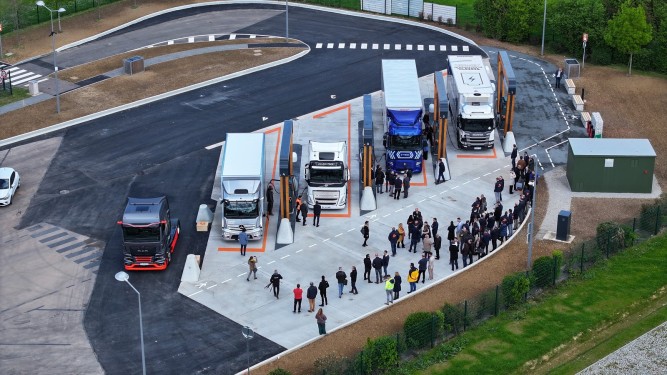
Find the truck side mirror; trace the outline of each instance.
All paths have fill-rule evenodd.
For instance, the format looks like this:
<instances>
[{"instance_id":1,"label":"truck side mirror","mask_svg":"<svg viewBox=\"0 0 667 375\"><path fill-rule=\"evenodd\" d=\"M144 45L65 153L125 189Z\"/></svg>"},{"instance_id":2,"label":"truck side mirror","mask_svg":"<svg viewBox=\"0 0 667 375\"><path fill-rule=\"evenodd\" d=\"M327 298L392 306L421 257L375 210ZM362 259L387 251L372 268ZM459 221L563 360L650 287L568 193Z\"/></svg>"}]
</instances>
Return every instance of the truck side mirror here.
<instances>
[{"instance_id":1,"label":"truck side mirror","mask_svg":"<svg viewBox=\"0 0 667 375\"><path fill-rule=\"evenodd\" d=\"M304 177L306 181L309 181L309 164L306 164L304 168L305 168L304 171Z\"/></svg>"}]
</instances>

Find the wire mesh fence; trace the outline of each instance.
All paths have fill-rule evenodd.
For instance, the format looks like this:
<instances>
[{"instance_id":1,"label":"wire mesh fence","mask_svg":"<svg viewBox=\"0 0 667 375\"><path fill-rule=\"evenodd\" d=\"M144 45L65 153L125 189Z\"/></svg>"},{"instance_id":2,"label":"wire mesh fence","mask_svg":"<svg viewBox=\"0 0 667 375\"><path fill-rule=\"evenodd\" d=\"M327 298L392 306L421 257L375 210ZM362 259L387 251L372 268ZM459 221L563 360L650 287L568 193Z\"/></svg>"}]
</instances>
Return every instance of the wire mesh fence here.
<instances>
[{"instance_id":1,"label":"wire mesh fence","mask_svg":"<svg viewBox=\"0 0 667 375\"><path fill-rule=\"evenodd\" d=\"M664 227L667 221L663 215L667 201L667 196L663 196L654 203L643 207L639 217L624 223L605 222L597 226L597 237L588 241L574 245L564 251L554 251L551 256L546 256L535 259L531 270L506 276L501 284L495 286L471 298L455 304L445 303L442 308L434 312L419 312L411 314L405 321L403 330L393 335L369 340L363 350L353 358L325 356L315 362L316 374L382 374L397 367L402 358L408 358L461 334L491 318L526 301L529 295L535 295L548 288L553 287L565 279L579 276L600 261L611 257L627 248L642 242L659 233ZM523 310L517 309L517 314Z\"/></svg>"}]
</instances>

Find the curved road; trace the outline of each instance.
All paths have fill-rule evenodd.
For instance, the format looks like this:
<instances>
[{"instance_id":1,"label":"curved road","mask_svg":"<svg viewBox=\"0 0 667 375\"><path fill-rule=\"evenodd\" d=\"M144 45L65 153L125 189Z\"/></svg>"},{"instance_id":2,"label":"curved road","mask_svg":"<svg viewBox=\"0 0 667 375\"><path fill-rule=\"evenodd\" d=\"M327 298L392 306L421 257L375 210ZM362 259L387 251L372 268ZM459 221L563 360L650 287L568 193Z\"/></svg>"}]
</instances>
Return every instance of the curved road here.
<instances>
[{"instance_id":1,"label":"curved road","mask_svg":"<svg viewBox=\"0 0 667 375\"><path fill-rule=\"evenodd\" d=\"M137 373L136 294L115 282L113 275L122 268L119 232L115 226L127 196L164 194L169 195L172 212L185 224L175 261L165 273L132 273L132 283L142 294L148 373L234 373L245 368L245 349L240 326L178 294L177 290L186 252L202 254L208 237L193 231L198 204L208 203L220 149L206 150L205 146L224 140L227 133L251 131L380 89L380 60L384 58L416 58L420 77L445 68L446 52L428 51L316 48L317 43L353 43L457 45L460 53L484 54L478 47L442 33L419 27L292 6L289 13L290 36L311 45L311 53L296 61L99 119L61 132L63 141L21 223L21 228L48 221L107 243L85 319L85 328L100 362L107 374ZM285 26L284 5L220 5L183 11L157 17L59 54L63 67L175 38L214 33L233 33L283 35ZM281 346L257 336L252 343L252 362L256 363L284 350ZM460 52L462 46L469 46L469 52ZM47 62L34 61L35 65L45 66ZM57 194L67 189L69 194Z\"/></svg>"}]
</instances>

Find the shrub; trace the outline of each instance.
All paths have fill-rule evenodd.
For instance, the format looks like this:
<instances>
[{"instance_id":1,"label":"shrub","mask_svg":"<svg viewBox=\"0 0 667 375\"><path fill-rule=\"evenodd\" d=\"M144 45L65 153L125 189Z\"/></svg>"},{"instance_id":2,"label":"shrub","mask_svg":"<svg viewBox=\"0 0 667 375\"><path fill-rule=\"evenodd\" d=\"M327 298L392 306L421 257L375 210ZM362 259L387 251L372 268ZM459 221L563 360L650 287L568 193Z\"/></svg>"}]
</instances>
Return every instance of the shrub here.
<instances>
[{"instance_id":1,"label":"shrub","mask_svg":"<svg viewBox=\"0 0 667 375\"><path fill-rule=\"evenodd\" d=\"M404 332L406 340L406 344L408 348L420 348L430 344L432 339L441 334L445 315L440 312L434 314L427 312L415 312L408 316L404 324Z\"/></svg>"},{"instance_id":2,"label":"shrub","mask_svg":"<svg viewBox=\"0 0 667 375\"><path fill-rule=\"evenodd\" d=\"M533 284L535 287L542 288L550 285L553 279L553 261L552 257L545 256L535 259L532 267L532 271L534 278L534 283Z\"/></svg>"},{"instance_id":3,"label":"shrub","mask_svg":"<svg viewBox=\"0 0 667 375\"><path fill-rule=\"evenodd\" d=\"M447 18L446 22L447 26L451 27L451 25L452 27L454 23L452 18Z\"/></svg>"},{"instance_id":4,"label":"shrub","mask_svg":"<svg viewBox=\"0 0 667 375\"><path fill-rule=\"evenodd\" d=\"M288 371L281 368L277 368L269 372L269 375L292 375L291 372Z\"/></svg>"},{"instance_id":5,"label":"shrub","mask_svg":"<svg viewBox=\"0 0 667 375\"><path fill-rule=\"evenodd\" d=\"M625 247L625 233L621 225L613 222L603 222L597 226L596 242L599 250L612 252Z\"/></svg>"},{"instance_id":6,"label":"shrub","mask_svg":"<svg viewBox=\"0 0 667 375\"><path fill-rule=\"evenodd\" d=\"M444 17L440 16L438 18L438 23L442 24L443 22L443 18Z\"/></svg>"},{"instance_id":7,"label":"shrub","mask_svg":"<svg viewBox=\"0 0 667 375\"><path fill-rule=\"evenodd\" d=\"M398 362L397 342L395 338L385 336L373 340L369 339L365 347L359 354L355 362L354 373L370 374L375 373L382 373L396 366Z\"/></svg>"},{"instance_id":8,"label":"shrub","mask_svg":"<svg viewBox=\"0 0 667 375\"><path fill-rule=\"evenodd\" d=\"M559 250L556 250L552 252L552 256L555 260L556 264L556 268L555 270L556 274L555 276L556 280L560 277L562 268L563 267L564 257L563 252Z\"/></svg>"},{"instance_id":9,"label":"shrub","mask_svg":"<svg viewBox=\"0 0 667 375\"><path fill-rule=\"evenodd\" d=\"M659 204L643 204L641 210L639 223L640 229L655 234L656 226L659 230L662 224L662 218L660 206Z\"/></svg>"},{"instance_id":10,"label":"shrub","mask_svg":"<svg viewBox=\"0 0 667 375\"><path fill-rule=\"evenodd\" d=\"M442 309L444 317L444 323L443 327L445 331L449 331L455 334L463 333L464 317L464 311L456 306L455 306L448 303L444 305Z\"/></svg>"},{"instance_id":11,"label":"shrub","mask_svg":"<svg viewBox=\"0 0 667 375\"><path fill-rule=\"evenodd\" d=\"M502 282L502 289L506 307L514 306L522 302L526 293L530 290L530 279L522 272L518 272L513 274L512 274L505 277Z\"/></svg>"}]
</instances>

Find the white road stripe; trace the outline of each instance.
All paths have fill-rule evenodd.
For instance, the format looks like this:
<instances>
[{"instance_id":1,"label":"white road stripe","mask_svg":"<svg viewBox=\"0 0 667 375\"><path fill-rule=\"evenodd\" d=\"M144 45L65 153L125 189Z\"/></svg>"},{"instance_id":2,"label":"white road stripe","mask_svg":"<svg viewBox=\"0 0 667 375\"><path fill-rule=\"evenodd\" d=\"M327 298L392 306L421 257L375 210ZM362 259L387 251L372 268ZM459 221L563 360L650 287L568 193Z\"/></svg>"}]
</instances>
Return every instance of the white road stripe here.
<instances>
[{"instance_id":1,"label":"white road stripe","mask_svg":"<svg viewBox=\"0 0 667 375\"><path fill-rule=\"evenodd\" d=\"M188 37L188 43L193 43L194 41L194 37Z\"/></svg>"},{"instance_id":2,"label":"white road stripe","mask_svg":"<svg viewBox=\"0 0 667 375\"><path fill-rule=\"evenodd\" d=\"M471 182L470 180L467 181L462 184L462 186L467 184Z\"/></svg>"},{"instance_id":3,"label":"white road stripe","mask_svg":"<svg viewBox=\"0 0 667 375\"><path fill-rule=\"evenodd\" d=\"M322 242L326 242L330 240L330 238L325 238L327 239L322 240Z\"/></svg>"},{"instance_id":4,"label":"white road stripe","mask_svg":"<svg viewBox=\"0 0 667 375\"><path fill-rule=\"evenodd\" d=\"M500 171L500 168L496 169L492 172L494 172Z\"/></svg>"},{"instance_id":5,"label":"white road stripe","mask_svg":"<svg viewBox=\"0 0 667 375\"><path fill-rule=\"evenodd\" d=\"M375 43L372 44L372 49L375 50L377 50L379 48L379 44Z\"/></svg>"},{"instance_id":6,"label":"white road stripe","mask_svg":"<svg viewBox=\"0 0 667 375\"><path fill-rule=\"evenodd\" d=\"M437 196L435 195L433 195L428 198L433 198Z\"/></svg>"},{"instance_id":7,"label":"white road stripe","mask_svg":"<svg viewBox=\"0 0 667 375\"><path fill-rule=\"evenodd\" d=\"M422 45L417 45L417 49L418 51L422 51L424 50L424 46Z\"/></svg>"},{"instance_id":8,"label":"white road stripe","mask_svg":"<svg viewBox=\"0 0 667 375\"><path fill-rule=\"evenodd\" d=\"M342 233L340 233L338 234L333 237L338 237L344 234Z\"/></svg>"},{"instance_id":9,"label":"white road stripe","mask_svg":"<svg viewBox=\"0 0 667 375\"><path fill-rule=\"evenodd\" d=\"M237 275L237 277L241 277L245 275L246 275L245 271L244 273Z\"/></svg>"},{"instance_id":10,"label":"white road stripe","mask_svg":"<svg viewBox=\"0 0 667 375\"><path fill-rule=\"evenodd\" d=\"M20 80L12 83L15 85L20 85L24 83L26 83L32 80L34 80L40 77L43 77L40 75L34 75L36 76L31 76L25 79ZM37 82L42 82L48 79L44 79Z\"/></svg>"},{"instance_id":11,"label":"white road stripe","mask_svg":"<svg viewBox=\"0 0 667 375\"><path fill-rule=\"evenodd\" d=\"M385 214L387 215L383 215L383 217L387 217L391 215L392 214Z\"/></svg>"},{"instance_id":12,"label":"white road stripe","mask_svg":"<svg viewBox=\"0 0 667 375\"><path fill-rule=\"evenodd\" d=\"M210 42L215 41L215 35L209 35L208 37L208 41Z\"/></svg>"},{"instance_id":13,"label":"white road stripe","mask_svg":"<svg viewBox=\"0 0 667 375\"><path fill-rule=\"evenodd\" d=\"M429 51L435 51L435 45L429 45L428 48Z\"/></svg>"},{"instance_id":14,"label":"white road stripe","mask_svg":"<svg viewBox=\"0 0 667 375\"><path fill-rule=\"evenodd\" d=\"M446 51L446 46L444 45L440 45L440 51Z\"/></svg>"},{"instance_id":15,"label":"white road stripe","mask_svg":"<svg viewBox=\"0 0 667 375\"><path fill-rule=\"evenodd\" d=\"M213 144L205 147L205 149L210 150L218 147L223 145L226 142L224 141Z\"/></svg>"},{"instance_id":16,"label":"white road stripe","mask_svg":"<svg viewBox=\"0 0 667 375\"><path fill-rule=\"evenodd\" d=\"M413 46L411 44L407 44L406 46L406 50L410 51L413 50Z\"/></svg>"},{"instance_id":17,"label":"white road stripe","mask_svg":"<svg viewBox=\"0 0 667 375\"><path fill-rule=\"evenodd\" d=\"M399 212L403 210L403 208L402 208L395 210L395 212Z\"/></svg>"},{"instance_id":18,"label":"white road stripe","mask_svg":"<svg viewBox=\"0 0 667 375\"><path fill-rule=\"evenodd\" d=\"M290 256L289 254L288 254L284 256L279 259L284 259Z\"/></svg>"},{"instance_id":19,"label":"white road stripe","mask_svg":"<svg viewBox=\"0 0 667 375\"><path fill-rule=\"evenodd\" d=\"M222 281L221 284L224 283L226 283L232 280L230 279L229 279Z\"/></svg>"},{"instance_id":20,"label":"white road stripe","mask_svg":"<svg viewBox=\"0 0 667 375\"><path fill-rule=\"evenodd\" d=\"M385 44L383 45L384 49L385 50L389 50L390 48L390 44Z\"/></svg>"},{"instance_id":21,"label":"white road stripe","mask_svg":"<svg viewBox=\"0 0 667 375\"><path fill-rule=\"evenodd\" d=\"M229 40L233 40L236 39L236 34L230 34L229 39Z\"/></svg>"},{"instance_id":22,"label":"white road stripe","mask_svg":"<svg viewBox=\"0 0 667 375\"><path fill-rule=\"evenodd\" d=\"M462 46L462 50L465 52L468 52L469 50L469 46Z\"/></svg>"},{"instance_id":23,"label":"white road stripe","mask_svg":"<svg viewBox=\"0 0 667 375\"><path fill-rule=\"evenodd\" d=\"M275 263L275 259L274 261L268 262L267 265L274 263Z\"/></svg>"},{"instance_id":24,"label":"white road stripe","mask_svg":"<svg viewBox=\"0 0 667 375\"><path fill-rule=\"evenodd\" d=\"M167 45L173 45L174 43L174 41L173 40L169 40L168 42L167 40Z\"/></svg>"},{"instance_id":25,"label":"white road stripe","mask_svg":"<svg viewBox=\"0 0 667 375\"><path fill-rule=\"evenodd\" d=\"M191 297L204 291L200 290L198 291L193 293L187 296L190 297Z\"/></svg>"},{"instance_id":26,"label":"white road stripe","mask_svg":"<svg viewBox=\"0 0 667 375\"><path fill-rule=\"evenodd\" d=\"M304 250L302 249L297 250L295 253L298 253Z\"/></svg>"},{"instance_id":27,"label":"white road stripe","mask_svg":"<svg viewBox=\"0 0 667 375\"><path fill-rule=\"evenodd\" d=\"M312 244L308 246L310 247L309 248L316 246L318 244Z\"/></svg>"},{"instance_id":28,"label":"white road stripe","mask_svg":"<svg viewBox=\"0 0 667 375\"><path fill-rule=\"evenodd\" d=\"M344 49L345 47L345 43L339 43L338 45L338 49Z\"/></svg>"},{"instance_id":29,"label":"white road stripe","mask_svg":"<svg viewBox=\"0 0 667 375\"><path fill-rule=\"evenodd\" d=\"M350 229L346 232L350 232L356 229L357 228L353 228L351 229Z\"/></svg>"},{"instance_id":30,"label":"white road stripe","mask_svg":"<svg viewBox=\"0 0 667 375\"><path fill-rule=\"evenodd\" d=\"M419 201L416 203L420 203L425 201L427 199L423 199Z\"/></svg>"},{"instance_id":31,"label":"white road stripe","mask_svg":"<svg viewBox=\"0 0 667 375\"><path fill-rule=\"evenodd\" d=\"M411 204L406 206L405 207L405 208L413 206L415 204Z\"/></svg>"},{"instance_id":32,"label":"white road stripe","mask_svg":"<svg viewBox=\"0 0 667 375\"><path fill-rule=\"evenodd\" d=\"M350 49L356 49L356 43L350 43Z\"/></svg>"},{"instance_id":33,"label":"white road stripe","mask_svg":"<svg viewBox=\"0 0 667 375\"><path fill-rule=\"evenodd\" d=\"M218 286L218 284L215 284L211 286L205 289L210 289L214 287Z\"/></svg>"},{"instance_id":34,"label":"white road stripe","mask_svg":"<svg viewBox=\"0 0 667 375\"><path fill-rule=\"evenodd\" d=\"M402 45L400 44L395 44L394 49L396 50L400 50L402 49Z\"/></svg>"},{"instance_id":35,"label":"white road stripe","mask_svg":"<svg viewBox=\"0 0 667 375\"><path fill-rule=\"evenodd\" d=\"M450 47L452 48L450 48L452 52L457 52L458 50L458 46L454 46L456 45L452 46Z\"/></svg>"},{"instance_id":36,"label":"white road stripe","mask_svg":"<svg viewBox=\"0 0 667 375\"><path fill-rule=\"evenodd\" d=\"M333 48L334 44L335 43L328 43L327 45L327 49L329 49Z\"/></svg>"},{"instance_id":37,"label":"white road stripe","mask_svg":"<svg viewBox=\"0 0 667 375\"><path fill-rule=\"evenodd\" d=\"M361 49L367 49L367 43L362 43L361 45Z\"/></svg>"},{"instance_id":38,"label":"white road stripe","mask_svg":"<svg viewBox=\"0 0 667 375\"><path fill-rule=\"evenodd\" d=\"M318 49L322 48L322 43L317 43L316 46L317 50Z\"/></svg>"}]
</instances>

